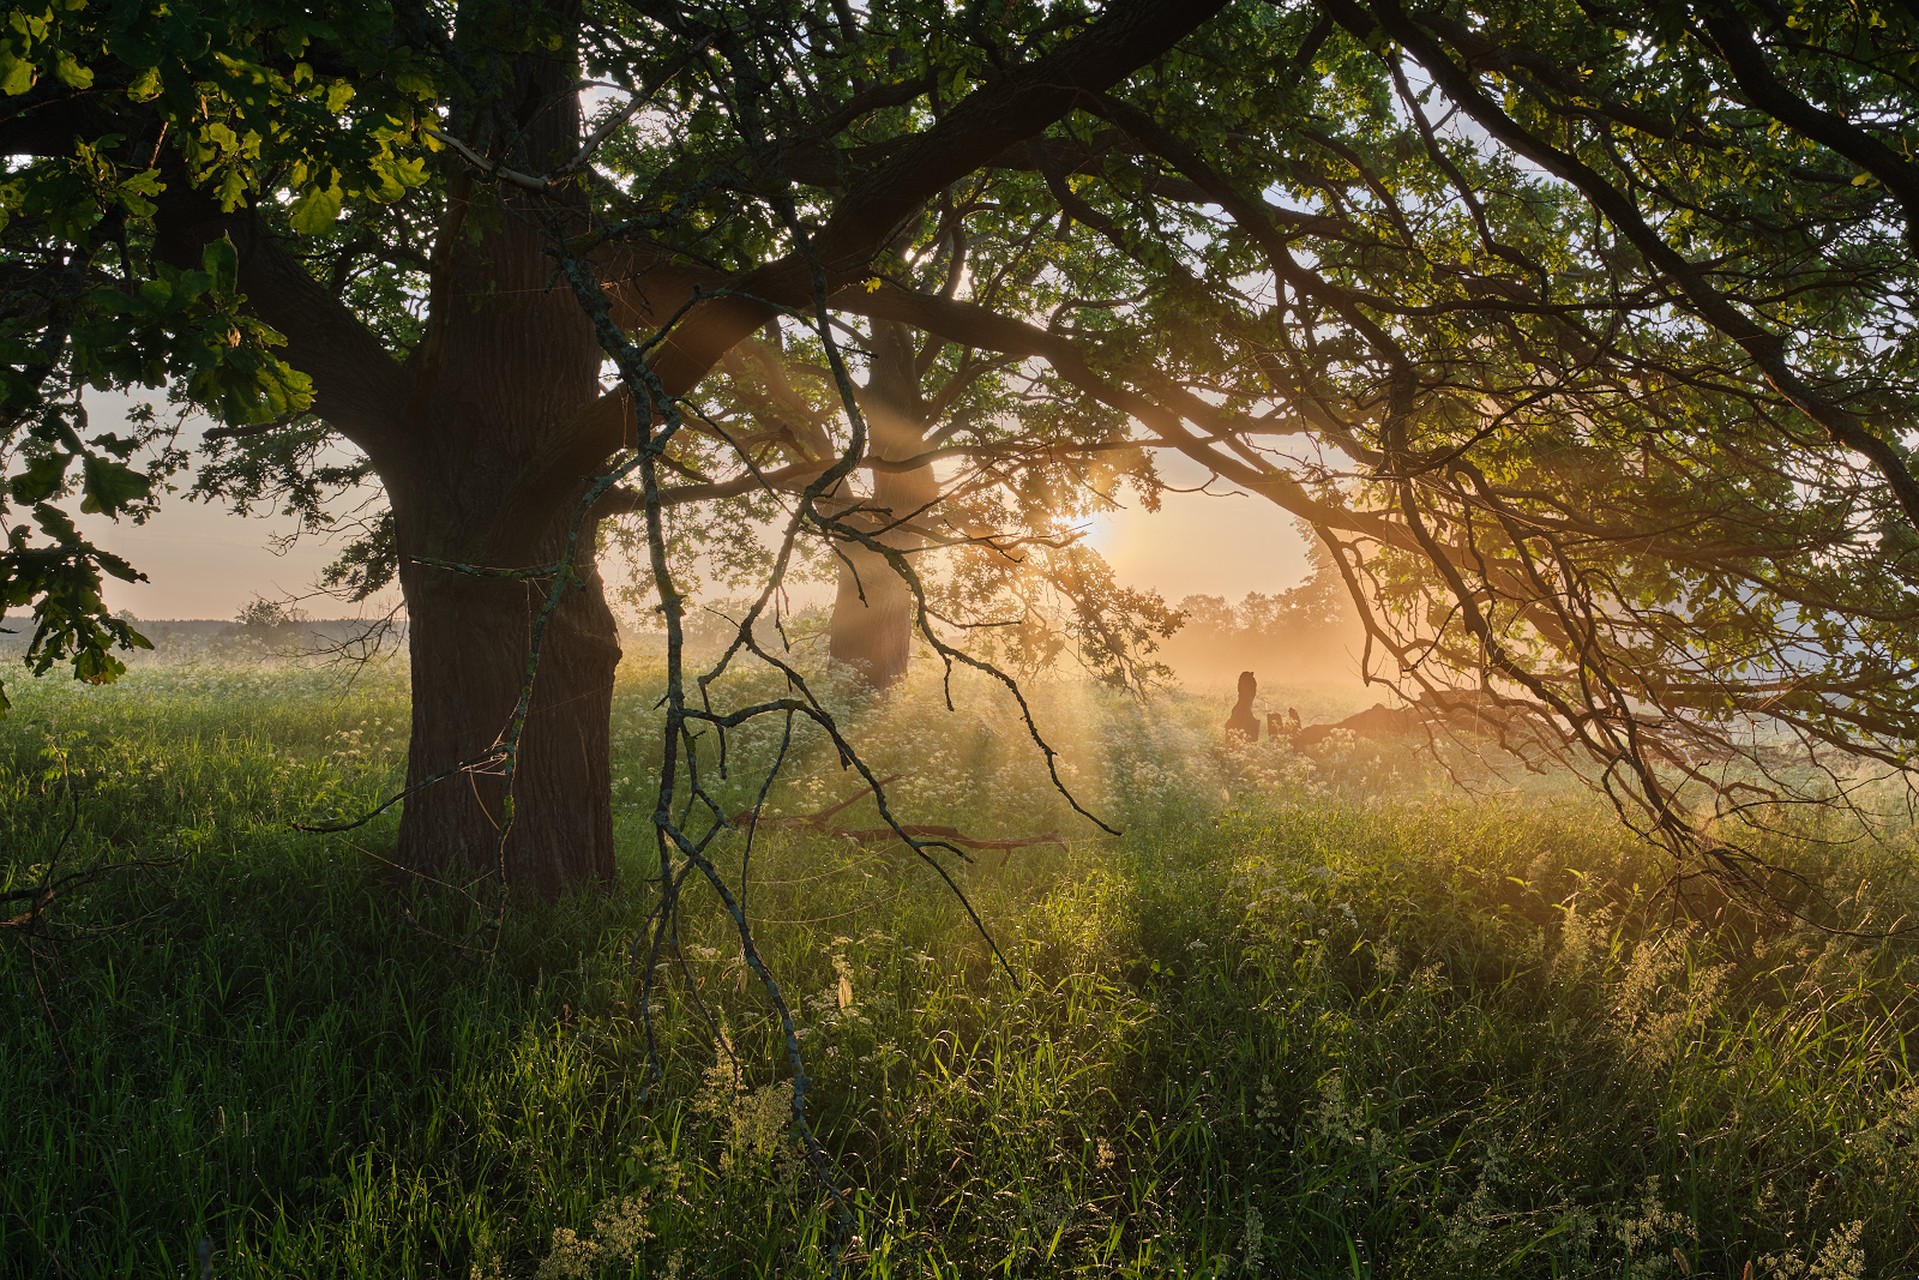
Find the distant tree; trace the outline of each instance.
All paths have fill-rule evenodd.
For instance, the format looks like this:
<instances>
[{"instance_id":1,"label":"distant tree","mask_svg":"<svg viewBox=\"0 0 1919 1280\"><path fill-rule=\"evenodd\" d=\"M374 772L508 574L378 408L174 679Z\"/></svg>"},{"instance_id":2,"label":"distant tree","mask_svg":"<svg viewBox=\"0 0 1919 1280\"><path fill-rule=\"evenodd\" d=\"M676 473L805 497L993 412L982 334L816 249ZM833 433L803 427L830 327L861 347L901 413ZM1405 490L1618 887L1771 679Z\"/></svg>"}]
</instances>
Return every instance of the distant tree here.
<instances>
[{"instance_id":1,"label":"distant tree","mask_svg":"<svg viewBox=\"0 0 1919 1280\"><path fill-rule=\"evenodd\" d=\"M214 648L230 653L264 655L289 652L297 642L297 634L312 620L305 609L291 602L255 596L240 608L231 624L215 638Z\"/></svg>"},{"instance_id":2,"label":"distant tree","mask_svg":"<svg viewBox=\"0 0 1919 1280\"><path fill-rule=\"evenodd\" d=\"M1168 645L1169 659L1177 669L1189 669L1208 678L1225 678L1251 667L1266 688L1279 689L1352 675L1352 655L1362 636L1358 613L1331 553L1323 542L1308 542L1308 576L1293 587L1277 593L1250 592L1236 604L1214 595L1187 596L1178 603L1179 628Z\"/></svg>"},{"instance_id":3,"label":"distant tree","mask_svg":"<svg viewBox=\"0 0 1919 1280\"><path fill-rule=\"evenodd\" d=\"M1848 793L1853 762L1903 770L1919 737L1919 557L1910 425L1919 402L1912 321L1919 116L1910 68L1919 28L1905 11L1849 4L1637 6L1450 3L1419 8L1331 0L1275 5L1200 29L1163 62L1161 76L1085 99L1087 148L1061 212L1109 252L1089 295L1141 297L1138 308L1045 321L887 289L863 305L989 349L1048 361L1073 386L1133 413L1154 445L1174 449L1303 518L1329 550L1365 621L1363 664L1414 695L1474 690L1496 718L1585 760L1629 816L1678 847L1701 843L1686 786L1717 787L1729 757L1746 760L1745 796ZM1797 772L1781 768L1784 743L1800 747Z\"/></svg>"},{"instance_id":4,"label":"distant tree","mask_svg":"<svg viewBox=\"0 0 1919 1280\"><path fill-rule=\"evenodd\" d=\"M1115 447L1126 431L1111 409L1061 383L1045 366L976 351L891 320L848 317L838 342L869 437L859 468L822 495L822 502L878 545L842 538L826 548L837 591L827 638L831 657L860 670L876 688L889 688L905 673L925 604L948 630L978 626L981 645L1023 671L1040 667L1069 651L1099 674L1125 681L1172 618L1156 594L1122 589L1074 525L1115 507L1123 487L1153 501L1157 483L1148 451ZM894 275L947 298L963 290L973 305L1022 307L1046 296L1042 280L1074 246L1053 234L1055 210L1023 177L989 170L943 191L892 264ZM766 474L778 472L788 493L834 466L841 453L833 428L845 411L828 359L805 327L788 320L736 345L706 389L703 423ZM769 490L754 485L729 514L716 504L694 538L734 587L762 582L771 555L747 523L770 518ZM895 554L914 567L917 584L889 561Z\"/></svg>"},{"instance_id":5,"label":"distant tree","mask_svg":"<svg viewBox=\"0 0 1919 1280\"><path fill-rule=\"evenodd\" d=\"M1277 636L1296 635L1302 638L1333 631L1355 619L1354 608L1331 550L1323 543L1315 540L1307 542L1308 575L1298 584L1278 594L1249 593L1234 612L1236 626L1242 630Z\"/></svg>"}]
</instances>

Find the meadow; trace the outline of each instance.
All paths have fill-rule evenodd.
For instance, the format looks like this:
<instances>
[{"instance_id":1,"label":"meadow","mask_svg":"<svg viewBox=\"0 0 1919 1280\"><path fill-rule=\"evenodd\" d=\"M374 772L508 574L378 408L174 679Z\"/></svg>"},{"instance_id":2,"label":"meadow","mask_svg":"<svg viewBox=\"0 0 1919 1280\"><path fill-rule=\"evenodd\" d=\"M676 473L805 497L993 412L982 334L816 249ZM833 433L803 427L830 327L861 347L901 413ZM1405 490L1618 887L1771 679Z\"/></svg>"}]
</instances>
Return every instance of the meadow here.
<instances>
[{"instance_id":1,"label":"meadow","mask_svg":"<svg viewBox=\"0 0 1919 1280\"><path fill-rule=\"evenodd\" d=\"M633 958L656 888L648 829L659 673L631 664L615 702L616 794L626 859L614 888L549 905L514 901L501 919L397 880L385 862L395 815L331 836L293 827L358 814L392 793L401 772L407 695L401 670L200 663L141 666L109 688L21 680L0 731L0 889L110 861L134 863L73 884L37 918L1 927L0 1273L23 1276L418 1277L844 1276L1711 1277L1815 1280L1919 1274L1919 1078L1907 1047L1919 1024L1919 943L1893 930L1919 902L1912 847L1818 842L1819 826L1763 839L1803 915L1864 926L1858 937L1664 888L1671 867L1566 778L1456 790L1420 756L1346 742L1321 759L1220 749L1221 701L1171 693L1146 703L1060 679L1034 687L1041 724L1057 732L1074 789L1124 834L1108 837L1066 813L999 699L969 685L950 714L927 679L882 704L845 694L845 717L908 818L1003 838L1058 830L1063 842L987 854L953 871L1006 957L1002 968L939 877L905 851L785 828L760 833L747 882L757 939L800 1016L808 1112L842 1195L831 1195L788 1126L793 1083L763 995L711 894L693 893L650 1011L659 1040L649 1049ZM853 794L828 746L804 740L772 809L805 814ZM751 794L778 727L765 724L736 744L735 800ZM1276 692L1316 719L1312 691Z\"/></svg>"}]
</instances>

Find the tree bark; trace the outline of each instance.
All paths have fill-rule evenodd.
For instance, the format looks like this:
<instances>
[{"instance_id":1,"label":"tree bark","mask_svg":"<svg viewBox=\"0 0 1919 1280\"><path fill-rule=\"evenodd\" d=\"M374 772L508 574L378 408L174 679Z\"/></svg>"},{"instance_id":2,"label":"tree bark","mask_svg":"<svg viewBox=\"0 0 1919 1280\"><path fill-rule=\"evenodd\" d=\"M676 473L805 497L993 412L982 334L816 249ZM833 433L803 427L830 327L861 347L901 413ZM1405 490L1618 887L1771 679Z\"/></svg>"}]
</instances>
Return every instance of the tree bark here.
<instances>
[{"instance_id":1,"label":"tree bark","mask_svg":"<svg viewBox=\"0 0 1919 1280\"><path fill-rule=\"evenodd\" d=\"M413 722L398 858L404 867L442 880L502 872L507 884L552 896L577 883L611 880L614 866L610 804L610 705L619 639L593 560L596 526L579 509L587 476L552 472L540 462L599 393L602 355L587 314L556 275L550 250L556 229L582 224L587 206L577 189L532 193L462 174L452 182L437 238L426 332L408 363L416 378L405 457L380 469L394 511L402 590L409 616ZM547 172L576 154L582 134L577 55L570 46L522 55L452 121L506 164L533 173ZM536 665L531 643L554 578L541 570L558 562L573 548L572 580L546 622ZM561 0L551 10L570 32L577 29L578 5ZM515 712L529 678L532 694L516 740Z\"/></svg>"},{"instance_id":2,"label":"tree bark","mask_svg":"<svg viewBox=\"0 0 1919 1280\"><path fill-rule=\"evenodd\" d=\"M621 656L616 625L591 562L577 568L581 583L568 586L544 626L537 665L530 663L533 637L552 579L520 580L470 574L416 562L403 562L402 585L408 609L413 728L408 757L408 787L400 829L400 860L408 869L442 880L502 872L507 884L551 897L576 884L609 882L614 874L609 725L614 673ZM515 710L530 676L532 697L517 742L513 742Z\"/></svg>"}]
</instances>

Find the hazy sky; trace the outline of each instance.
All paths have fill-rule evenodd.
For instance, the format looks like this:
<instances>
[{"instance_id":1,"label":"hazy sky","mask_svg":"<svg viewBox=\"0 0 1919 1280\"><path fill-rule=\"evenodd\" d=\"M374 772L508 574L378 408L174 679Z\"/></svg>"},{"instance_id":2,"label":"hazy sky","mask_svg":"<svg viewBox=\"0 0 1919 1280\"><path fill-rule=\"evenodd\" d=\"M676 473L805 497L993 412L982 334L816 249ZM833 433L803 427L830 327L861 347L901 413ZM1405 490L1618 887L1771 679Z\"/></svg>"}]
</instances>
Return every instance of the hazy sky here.
<instances>
[{"instance_id":1,"label":"hazy sky","mask_svg":"<svg viewBox=\"0 0 1919 1280\"><path fill-rule=\"evenodd\" d=\"M142 584L108 583L108 604L148 619L230 618L253 596L280 598L308 593L338 548L322 539L304 538L280 555L271 548L275 539L294 531L295 523L284 516L237 518L221 507L189 502L175 493L145 526L87 518L81 525L103 546L126 557L150 579ZM1214 594L1236 600L1249 591L1275 592L1297 583L1305 573L1304 547L1289 517L1264 500L1216 486L1217 494L1168 493L1159 513L1128 510L1098 520L1089 535L1128 586L1157 588L1173 603L1190 594ZM1188 487L1205 478L1194 465L1168 459L1161 468L1169 483ZM100 396L91 410L95 430L113 430L112 412L125 399ZM350 615L355 606L322 598L306 603L315 617ZM189 473L175 481L183 487L192 480Z\"/></svg>"}]
</instances>

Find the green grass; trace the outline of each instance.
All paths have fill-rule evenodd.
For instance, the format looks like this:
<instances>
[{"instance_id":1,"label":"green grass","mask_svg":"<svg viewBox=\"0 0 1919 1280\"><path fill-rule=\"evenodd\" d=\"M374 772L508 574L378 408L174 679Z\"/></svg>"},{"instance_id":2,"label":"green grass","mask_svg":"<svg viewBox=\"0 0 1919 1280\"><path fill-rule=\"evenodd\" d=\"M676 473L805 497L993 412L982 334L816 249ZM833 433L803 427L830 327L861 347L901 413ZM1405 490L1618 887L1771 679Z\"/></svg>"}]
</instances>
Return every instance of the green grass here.
<instances>
[{"instance_id":1,"label":"green grass","mask_svg":"<svg viewBox=\"0 0 1919 1280\"><path fill-rule=\"evenodd\" d=\"M846 1222L806 1171L785 1123L787 1078L776 1030L711 897L690 899L676 965L656 993L662 1075L651 1076L629 952L652 897L643 845L655 682L643 671L623 683L615 714L625 865L615 890L551 905L516 904L493 939L449 901L399 891L379 860L393 839L388 818L345 836L301 836L291 822L355 812L393 787L403 744L404 683L378 668L347 690L332 673L144 667L109 689L29 683L0 731L0 883L24 884L79 810L65 866L111 857L167 860L96 881L56 904L41 937L1 929L0 1273L59 1276L192 1274L195 1242L213 1240L217 1276L693 1276L825 1273L836 1242L850 1276L1436 1276L1892 1276L1919 1273L1919 1084L1906 1046L1919 1018L1919 953L1911 941L1835 937L1723 908L1684 920L1655 892L1667 868L1564 782L1474 799L1433 789L1424 766L1360 750L1314 767L1272 755L1226 760L1212 749L1221 708L1178 700L1145 706L1060 685L1039 691L1043 721L1063 728L1075 785L1127 831L1116 840L1070 824L995 700L966 689L953 716L918 686L896 708L848 705L907 816L993 836L1060 828L1070 845L987 855L959 875L1019 975L1008 979L935 876L900 853L784 834L756 848L749 901L762 945L803 1020L812 1116L854 1194ZM1772 846L1849 915L1891 919L1919 899L1902 859L1779 841ZM849 793L828 747L808 740L778 807L801 813ZM766 758L771 725L738 743L741 762Z\"/></svg>"}]
</instances>

